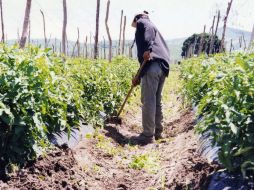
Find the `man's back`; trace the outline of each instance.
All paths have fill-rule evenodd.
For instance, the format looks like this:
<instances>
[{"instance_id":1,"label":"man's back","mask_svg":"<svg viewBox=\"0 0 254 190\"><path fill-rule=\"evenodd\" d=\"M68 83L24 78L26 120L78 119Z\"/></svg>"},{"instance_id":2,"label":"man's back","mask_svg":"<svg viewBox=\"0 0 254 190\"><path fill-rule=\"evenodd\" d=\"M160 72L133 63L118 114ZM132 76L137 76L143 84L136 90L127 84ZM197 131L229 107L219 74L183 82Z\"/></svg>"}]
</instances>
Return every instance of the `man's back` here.
<instances>
[{"instance_id":1,"label":"man's back","mask_svg":"<svg viewBox=\"0 0 254 190\"><path fill-rule=\"evenodd\" d=\"M147 18L142 18L138 20L137 24L137 28L135 36L138 52L138 58L140 63L144 62L143 61L143 54L144 52L149 50L151 53L151 57L154 59L158 59L163 60L163 66L165 70L169 70L169 65L170 59L169 54L169 50L166 43L164 39L158 30L152 22Z\"/></svg>"}]
</instances>

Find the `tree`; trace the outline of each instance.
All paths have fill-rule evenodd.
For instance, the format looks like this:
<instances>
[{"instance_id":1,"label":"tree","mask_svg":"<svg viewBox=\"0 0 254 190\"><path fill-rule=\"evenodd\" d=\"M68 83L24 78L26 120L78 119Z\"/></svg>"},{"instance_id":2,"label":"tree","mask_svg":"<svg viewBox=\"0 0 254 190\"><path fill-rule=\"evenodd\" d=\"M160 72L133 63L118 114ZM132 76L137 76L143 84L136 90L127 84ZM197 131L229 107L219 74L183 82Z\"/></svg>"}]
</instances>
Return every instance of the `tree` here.
<instances>
[{"instance_id":1,"label":"tree","mask_svg":"<svg viewBox=\"0 0 254 190\"><path fill-rule=\"evenodd\" d=\"M4 25L3 14L2 0L0 0L0 4L1 18L1 23L2 35L1 42L4 43L5 41Z\"/></svg>"},{"instance_id":2,"label":"tree","mask_svg":"<svg viewBox=\"0 0 254 190\"><path fill-rule=\"evenodd\" d=\"M66 0L63 0L63 22L62 37L62 53L65 54L66 54L66 41L67 37L66 33L67 23L67 7Z\"/></svg>"},{"instance_id":3,"label":"tree","mask_svg":"<svg viewBox=\"0 0 254 190\"><path fill-rule=\"evenodd\" d=\"M97 0L96 16L96 25L95 36L94 51L94 59L97 59L98 55L99 51L98 53L98 44L99 28L99 22L100 6L100 0Z\"/></svg>"},{"instance_id":4,"label":"tree","mask_svg":"<svg viewBox=\"0 0 254 190\"><path fill-rule=\"evenodd\" d=\"M20 48L24 48L25 46L28 35L29 26L30 16L31 6L32 0L27 0L26 5L25 15L23 25L23 30L20 42Z\"/></svg>"},{"instance_id":5,"label":"tree","mask_svg":"<svg viewBox=\"0 0 254 190\"><path fill-rule=\"evenodd\" d=\"M107 4L107 8L105 22L106 29L108 37L109 43L109 52L108 59L110 63L112 59L112 41L109 29L108 22L109 14L110 0L108 0Z\"/></svg>"},{"instance_id":6,"label":"tree","mask_svg":"<svg viewBox=\"0 0 254 190\"><path fill-rule=\"evenodd\" d=\"M191 48L193 48L193 53L198 55L199 51L200 43L204 44L203 45L201 51L201 52L205 52L205 53L209 54L210 51L211 35L207 33L204 34L202 33L200 34L194 34L185 40L183 44L181 56L186 58L190 57L188 55ZM221 39L220 41L217 35L215 36L214 37L214 43L212 53L218 53L220 49L221 41ZM203 43L202 40L202 36L204 36L203 39Z\"/></svg>"}]
</instances>

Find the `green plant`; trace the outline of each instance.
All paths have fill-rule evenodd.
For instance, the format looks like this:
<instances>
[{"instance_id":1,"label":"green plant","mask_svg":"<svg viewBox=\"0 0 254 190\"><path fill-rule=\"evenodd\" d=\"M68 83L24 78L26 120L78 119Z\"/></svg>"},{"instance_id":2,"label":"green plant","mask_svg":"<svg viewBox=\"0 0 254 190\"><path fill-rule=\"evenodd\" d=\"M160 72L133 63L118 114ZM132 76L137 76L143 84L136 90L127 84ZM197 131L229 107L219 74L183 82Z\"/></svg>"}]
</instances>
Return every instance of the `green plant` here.
<instances>
[{"instance_id":1,"label":"green plant","mask_svg":"<svg viewBox=\"0 0 254 190\"><path fill-rule=\"evenodd\" d=\"M83 107L85 114L85 120L88 120L94 124L102 124L99 115L99 111L105 112L108 115L116 114L117 110L126 94L127 90L130 88L132 75L137 69L138 64L132 60L126 59L121 57L117 57L112 60L111 64L102 60L95 60L95 61L80 59L72 59L68 60L68 65L70 65L70 71L71 77L75 79L78 83L83 92L82 96L83 102Z\"/></svg>"},{"instance_id":2,"label":"green plant","mask_svg":"<svg viewBox=\"0 0 254 190\"><path fill-rule=\"evenodd\" d=\"M79 109L80 105L74 97L75 91L68 91L67 88L72 85L62 77L65 72L62 60L51 53L50 48L43 51L38 48L32 47L22 50L15 47L10 48L2 45L0 48L0 134L1 148L0 155L2 163L6 163L11 162L23 164L26 160L32 160L42 153L48 145L48 135L61 130L65 130L69 133L72 126L77 125L80 116Z\"/></svg>"},{"instance_id":3,"label":"green plant","mask_svg":"<svg viewBox=\"0 0 254 190\"><path fill-rule=\"evenodd\" d=\"M152 173L156 172L159 168L159 156L155 153L150 152L148 153L136 155L134 155L133 154L132 159L129 165L130 168L139 170L144 169L148 171L148 172L152 172Z\"/></svg>"},{"instance_id":4,"label":"green plant","mask_svg":"<svg viewBox=\"0 0 254 190\"><path fill-rule=\"evenodd\" d=\"M50 145L49 139L52 134L62 131L66 131L70 136L71 129L79 127L80 120L96 125L101 123L99 115L99 110L109 114L114 114L126 93L130 84L132 74L138 65L134 61L123 58L117 57L110 63L102 60L96 61L91 60L62 58L55 55L51 49L42 50L37 47L28 47L22 50L16 46L10 47L1 44L0 49L0 151L1 167L10 163L22 165L30 160L34 160L46 150Z\"/></svg>"},{"instance_id":5,"label":"green plant","mask_svg":"<svg viewBox=\"0 0 254 190\"><path fill-rule=\"evenodd\" d=\"M254 127L254 77L253 73L254 65L254 54L240 53L235 54L225 55L217 55L211 58L207 58L201 57L187 60L183 65L182 70L182 75L184 83L184 94L186 98L193 101L198 107L198 115L203 118L199 122L196 128L199 133L210 131L214 139L214 143L220 146L219 154L219 158L226 168L232 171L241 169L244 175L248 172L253 171L254 159Z\"/></svg>"}]
</instances>

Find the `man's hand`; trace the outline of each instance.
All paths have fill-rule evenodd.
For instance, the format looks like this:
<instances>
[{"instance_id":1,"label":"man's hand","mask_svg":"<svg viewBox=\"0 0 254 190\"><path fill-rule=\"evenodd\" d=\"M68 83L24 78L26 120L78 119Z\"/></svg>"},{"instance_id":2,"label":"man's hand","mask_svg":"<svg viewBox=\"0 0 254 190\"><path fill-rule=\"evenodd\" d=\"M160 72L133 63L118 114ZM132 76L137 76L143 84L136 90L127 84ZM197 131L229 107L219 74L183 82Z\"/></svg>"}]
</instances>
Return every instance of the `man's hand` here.
<instances>
[{"instance_id":1,"label":"man's hand","mask_svg":"<svg viewBox=\"0 0 254 190\"><path fill-rule=\"evenodd\" d=\"M143 57L144 61L146 61L150 60L150 51L145 51L143 55Z\"/></svg>"},{"instance_id":2,"label":"man's hand","mask_svg":"<svg viewBox=\"0 0 254 190\"><path fill-rule=\"evenodd\" d=\"M134 77L132 80L132 84L134 87L140 84L140 78L138 77Z\"/></svg>"}]
</instances>

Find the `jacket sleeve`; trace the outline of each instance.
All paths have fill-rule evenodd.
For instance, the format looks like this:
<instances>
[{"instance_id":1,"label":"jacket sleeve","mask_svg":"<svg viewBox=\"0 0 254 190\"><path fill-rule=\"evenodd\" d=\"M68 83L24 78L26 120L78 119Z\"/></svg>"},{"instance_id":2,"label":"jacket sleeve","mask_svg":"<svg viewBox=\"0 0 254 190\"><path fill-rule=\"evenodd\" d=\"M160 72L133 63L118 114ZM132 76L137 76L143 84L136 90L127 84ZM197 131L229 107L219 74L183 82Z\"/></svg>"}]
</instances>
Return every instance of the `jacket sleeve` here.
<instances>
[{"instance_id":1,"label":"jacket sleeve","mask_svg":"<svg viewBox=\"0 0 254 190\"><path fill-rule=\"evenodd\" d=\"M156 35L156 31L154 27L153 26L149 24L145 24L141 22L138 22L137 25L137 31L141 34L143 35L140 35L144 37L144 42L145 50L148 51L152 52L153 46L155 39Z\"/></svg>"}]
</instances>

